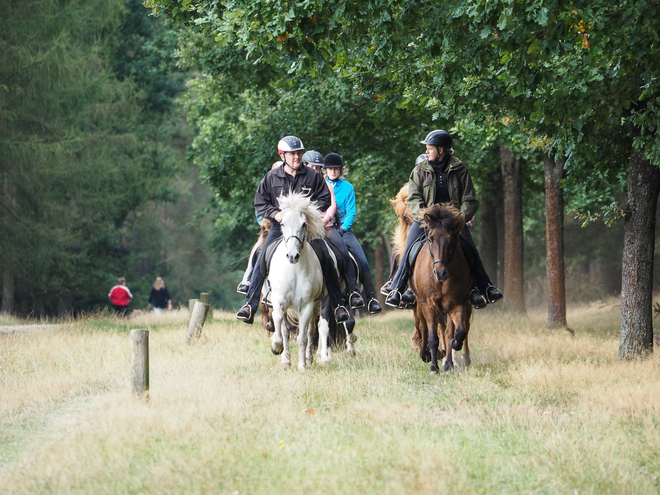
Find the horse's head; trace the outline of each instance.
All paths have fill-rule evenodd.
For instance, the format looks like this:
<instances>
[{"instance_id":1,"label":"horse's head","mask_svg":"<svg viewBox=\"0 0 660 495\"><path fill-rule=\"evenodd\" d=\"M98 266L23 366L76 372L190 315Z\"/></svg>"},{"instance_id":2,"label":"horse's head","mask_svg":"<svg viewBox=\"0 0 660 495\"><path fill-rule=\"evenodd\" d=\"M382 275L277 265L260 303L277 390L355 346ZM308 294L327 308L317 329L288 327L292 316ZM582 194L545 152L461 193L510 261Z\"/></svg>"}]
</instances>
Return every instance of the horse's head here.
<instances>
[{"instance_id":1,"label":"horse's head","mask_svg":"<svg viewBox=\"0 0 660 495\"><path fill-rule=\"evenodd\" d=\"M288 260L293 264L297 263L300 259L301 253L305 245L307 233L307 224L305 215L301 211L295 210L290 210L283 212L282 227L282 232L287 253L286 254Z\"/></svg>"},{"instance_id":2,"label":"horse's head","mask_svg":"<svg viewBox=\"0 0 660 495\"><path fill-rule=\"evenodd\" d=\"M279 202L282 213L282 219L281 226L285 247L287 251L287 259L293 264L297 263L300 259L306 241L325 236L325 227L319 211L309 197L296 193L291 194L279 197Z\"/></svg>"},{"instance_id":3,"label":"horse's head","mask_svg":"<svg viewBox=\"0 0 660 495\"><path fill-rule=\"evenodd\" d=\"M424 220L428 233L428 238L427 242L433 265L433 273L437 281L442 282L447 280L458 242L458 237L465 223L464 216L455 207L450 204L438 204L426 209L422 212Z\"/></svg>"}]
</instances>

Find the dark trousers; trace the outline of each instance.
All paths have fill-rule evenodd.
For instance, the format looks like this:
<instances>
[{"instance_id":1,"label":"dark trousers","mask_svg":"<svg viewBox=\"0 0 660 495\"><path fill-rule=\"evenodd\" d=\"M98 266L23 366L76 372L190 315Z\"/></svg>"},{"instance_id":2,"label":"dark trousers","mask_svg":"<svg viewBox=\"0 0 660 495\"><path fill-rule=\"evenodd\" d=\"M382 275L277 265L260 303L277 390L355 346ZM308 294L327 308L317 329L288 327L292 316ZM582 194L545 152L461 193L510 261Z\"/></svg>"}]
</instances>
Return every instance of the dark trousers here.
<instances>
[{"instance_id":1,"label":"dark trousers","mask_svg":"<svg viewBox=\"0 0 660 495\"><path fill-rule=\"evenodd\" d=\"M355 271L355 268L349 256L347 245L343 237L339 234L338 229L334 228L326 229L326 238L339 250L344 261L345 270L344 271L344 277L348 292L360 292L360 288L357 279L357 275Z\"/></svg>"},{"instance_id":2,"label":"dark trousers","mask_svg":"<svg viewBox=\"0 0 660 495\"><path fill-rule=\"evenodd\" d=\"M262 271L263 259L266 255L268 246L278 239L282 234L280 224L273 221L270 232L265 240L259 256L253 269L248 290L245 301L251 308L254 314L259 303L259 299L267 273ZM323 254L320 261L323 274L331 305L334 308L344 304L344 300L339 280L326 246L321 240L315 240L310 242L317 248L316 251Z\"/></svg>"},{"instance_id":3,"label":"dark trousers","mask_svg":"<svg viewBox=\"0 0 660 495\"><path fill-rule=\"evenodd\" d=\"M360 270L360 278L364 288L364 290L369 299L375 298L375 290L369 264L365 254L359 242L351 230L349 230L342 236L349 250L357 259Z\"/></svg>"},{"instance_id":4,"label":"dark trousers","mask_svg":"<svg viewBox=\"0 0 660 495\"><path fill-rule=\"evenodd\" d=\"M128 310L128 306L124 306L114 305L113 303L113 308L115 312L118 316L123 317L127 315Z\"/></svg>"}]
</instances>

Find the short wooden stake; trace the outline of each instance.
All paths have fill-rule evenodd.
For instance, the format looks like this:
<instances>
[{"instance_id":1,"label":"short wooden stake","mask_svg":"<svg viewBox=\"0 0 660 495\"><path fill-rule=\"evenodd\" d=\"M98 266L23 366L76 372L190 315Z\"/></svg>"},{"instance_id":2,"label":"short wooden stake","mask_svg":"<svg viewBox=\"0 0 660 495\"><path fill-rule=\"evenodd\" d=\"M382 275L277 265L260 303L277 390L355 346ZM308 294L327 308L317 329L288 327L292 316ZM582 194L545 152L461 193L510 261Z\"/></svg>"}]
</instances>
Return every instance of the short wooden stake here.
<instances>
[{"instance_id":1,"label":"short wooden stake","mask_svg":"<svg viewBox=\"0 0 660 495\"><path fill-rule=\"evenodd\" d=\"M209 304L209 308L207 312L206 321L212 322L213 320L213 313L210 298L210 293L200 293L200 300L204 303Z\"/></svg>"},{"instance_id":2,"label":"short wooden stake","mask_svg":"<svg viewBox=\"0 0 660 495\"><path fill-rule=\"evenodd\" d=\"M189 345L191 342L201 336L202 328L206 318L207 313L211 305L196 300L192 313L188 329L186 341Z\"/></svg>"},{"instance_id":3,"label":"short wooden stake","mask_svg":"<svg viewBox=\"0 0 660 495\"><path fill-rule=\"evenodd\" d=\"M132 388L134 393L141 397L148 397L149 383L149 331L145 329L134 329L130 331L131 347L132 381Z\"/></svg>"}]
</instances>

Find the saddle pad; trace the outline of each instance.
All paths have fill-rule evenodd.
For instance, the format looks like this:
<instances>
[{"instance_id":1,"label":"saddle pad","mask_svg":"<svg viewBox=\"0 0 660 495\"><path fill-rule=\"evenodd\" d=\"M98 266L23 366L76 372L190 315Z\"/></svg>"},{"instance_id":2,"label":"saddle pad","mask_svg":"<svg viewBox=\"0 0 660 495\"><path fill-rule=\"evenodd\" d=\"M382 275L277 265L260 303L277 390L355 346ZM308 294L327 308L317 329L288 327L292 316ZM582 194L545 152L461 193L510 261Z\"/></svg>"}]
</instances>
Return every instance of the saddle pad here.
<instances>
[{"instance_id":1,"label":"saddle pad","mask_svg":"<svg viewBox=\"0 0 660 495\"><path fill-rule=\"evenodd\" d=\"M260 269L262 273L269 273L270 265L272 259L275 251L282 241L284 237L279 237L268 246L264 255L261 262Z\"/></svg>"},{"instance_id":2,"label":"saddle pad","mask_svg":"<svg viewBox=\"0 0 660 495\"><path fill-rule=\"evenodd\" d=\"M414 266L416 258L427 240L427 235L424 231L415 241L411 247L411 248L406 259L406 261L411 270Z\"/></svg>"}]
</instances>

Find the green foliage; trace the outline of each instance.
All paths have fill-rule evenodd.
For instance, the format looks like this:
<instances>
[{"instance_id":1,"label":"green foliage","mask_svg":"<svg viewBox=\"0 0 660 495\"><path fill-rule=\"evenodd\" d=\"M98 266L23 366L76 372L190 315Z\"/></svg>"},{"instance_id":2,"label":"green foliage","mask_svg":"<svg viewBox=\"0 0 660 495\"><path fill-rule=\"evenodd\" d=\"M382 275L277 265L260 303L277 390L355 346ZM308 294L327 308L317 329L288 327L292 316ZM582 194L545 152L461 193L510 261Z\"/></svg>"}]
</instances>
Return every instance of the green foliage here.
<instances>
[{"instance_id":1,"label":"green foliage","mask_svg":"<svg viewBox=\"0 0 660 495\"><path fill-rule=\"evenodd\" d=\"M171 34L150 32L148 26L137 21L148 12L133 2L126 8L122 1L79 0L62 4L36 0L26 3L10 2L4 12L6 23L1 35L0 68L0 183L3 192L0 198L0 268L15 281L15 298L21 312L51 313L107 303L106 293L119 275L127 275L131 218L148 201L173 199L173 192L167 181L177 169L169 151L175 126L161 124L172 111L173 96L181 85L179 76L171 79L173 38ZM164 39L170 40L161 53L158 47Z\"/></svg>"}]
</instances>

